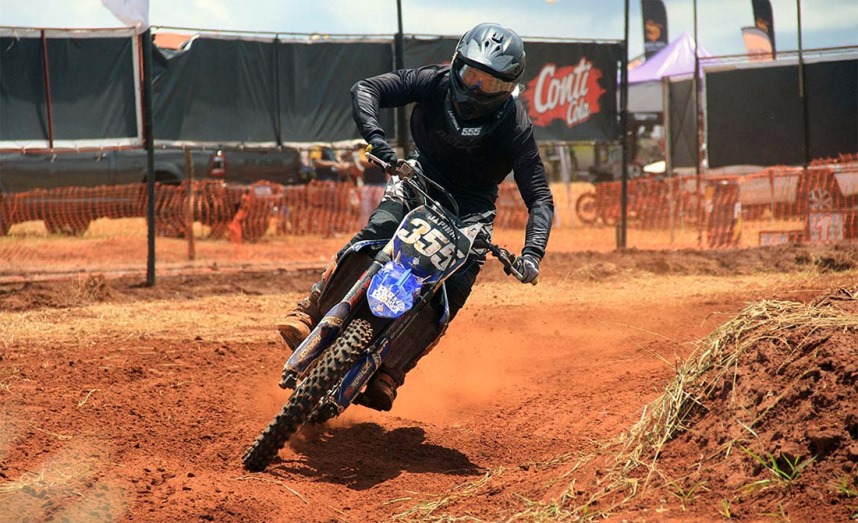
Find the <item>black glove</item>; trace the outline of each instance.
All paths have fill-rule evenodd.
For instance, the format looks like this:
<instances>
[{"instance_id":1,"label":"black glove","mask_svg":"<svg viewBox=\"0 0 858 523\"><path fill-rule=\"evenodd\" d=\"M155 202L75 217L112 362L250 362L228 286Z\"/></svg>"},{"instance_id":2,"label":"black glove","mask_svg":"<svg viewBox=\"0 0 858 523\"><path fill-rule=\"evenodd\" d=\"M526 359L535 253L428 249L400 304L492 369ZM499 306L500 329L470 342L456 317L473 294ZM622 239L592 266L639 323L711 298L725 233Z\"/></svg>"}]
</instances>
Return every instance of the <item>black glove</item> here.
<instances>
[{"instance_id":1,"label":"black glove","mask_svg":"<svg viewBox=\"0 0 858 523\"><path fill-rule=\"evenodd\" d=\"M539 276L539 259L531 254L522 254L513 262L513 268L522 276L521 283L532 283Z\"/></svg>"},{"instance_id":2,"label":"black glove","mask_svg":"<svg viewBox=\"0 0 858 523\"><path fill-rule=\"evenodd\" d=\"M398 162L396 154L391 147L386 141L383 136L375 134L376 135L371 136L368 142L372 147L370 153L375 156L392 167L396 166Z\"/></svg>"}]
</instances>

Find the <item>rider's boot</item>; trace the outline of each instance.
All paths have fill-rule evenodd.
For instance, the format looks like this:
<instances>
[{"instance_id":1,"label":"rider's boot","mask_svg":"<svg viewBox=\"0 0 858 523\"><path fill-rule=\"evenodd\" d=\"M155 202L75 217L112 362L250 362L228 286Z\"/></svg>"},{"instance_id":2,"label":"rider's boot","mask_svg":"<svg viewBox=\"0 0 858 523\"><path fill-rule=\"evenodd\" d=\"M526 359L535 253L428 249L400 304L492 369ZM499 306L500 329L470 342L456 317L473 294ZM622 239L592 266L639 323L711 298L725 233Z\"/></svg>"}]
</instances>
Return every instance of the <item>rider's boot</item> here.
<instances>
[{"instance_id":1,"label":"rider's boot","mask_svg":"<svg viewBox=\"0 0 858 523\"><path fill-rule=\"evenodd\" d=\"M389 373L382 367L371 378L364 391L355 398L355 403L380 411L390 411L397 394L396 391L400 383Z\"/></svg>"},{"instance_id":2,"label":"rider's boot","mask_svg":"<svg viewBox=\"0 0 858 523\"><path fill-rule=\"evenodd\" d=\"M336 266L336 259L326 267L321 279L312 286L310 294L298 302L293 310L286 314L284 318L277 323L277 329L292 353L310 333L321 319L322 313L319 307L319 298L329 278Z\"/></svg>"},{"instance_id":3,"label":"rider's boot","mask_svg":"<svg viewBox=\"0 0 858 523\"><path fill-rule=\"evenodd\" d=\"M436 334L436 339L430 342L424 350L405 361L390 360L391 365L386 361L371 378L363 392L355 398L355 403L380 411L390 411L397 396L397 389L404 384L406 374L416 367L418 361L432 350L440 338L441 334Z\"/></svg>"}]
</instances>

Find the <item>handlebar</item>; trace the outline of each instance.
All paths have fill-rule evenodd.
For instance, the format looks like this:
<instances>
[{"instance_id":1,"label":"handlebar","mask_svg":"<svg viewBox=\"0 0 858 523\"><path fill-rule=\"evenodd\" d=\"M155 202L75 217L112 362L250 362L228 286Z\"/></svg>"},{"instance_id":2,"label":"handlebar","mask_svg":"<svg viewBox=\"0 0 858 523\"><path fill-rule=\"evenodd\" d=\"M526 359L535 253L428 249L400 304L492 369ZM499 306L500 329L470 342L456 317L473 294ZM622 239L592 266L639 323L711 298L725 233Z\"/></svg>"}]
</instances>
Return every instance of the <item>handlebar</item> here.
<instances>
[{"instance_id":1,"label":"handlebar","mask_svg":"<svg viewBox=\"0 0 858 523\"><path fill-rule=\"evenodd\" d=\"M524 277L521 273L514 268L514 263L517 258L515 254L504 248L490 242L483 238L478 238L479 246L485 247L490 253L500 261L504 268L505 273L513 276L520 281L523 281ZM530 282L532 285L536 285L539 279L538 277Z\"/></svg>"},{"instance_id":2,"label":"handlebar","mask_svg":"<svg viewBox=\"0 0 858 523\"><path fill-rule=\"evenodd\" d=\"M524 277L520 272L515 269L513 265L516 259L515 255L506 249L495 244L483 237L478 237L476 241L477 246L485 248L503 264L504 270L508 275L512 275L520 281L523 281ZM371 145L366 149L366 158L377 164L386 172L392 175L396 175L405 180L410 180L418 174L417 170L407 162L401 161L396 165L385 162L371 153ZM538 277L529 283L533 285L538 284Z\"/></svg>"}]
</instances>

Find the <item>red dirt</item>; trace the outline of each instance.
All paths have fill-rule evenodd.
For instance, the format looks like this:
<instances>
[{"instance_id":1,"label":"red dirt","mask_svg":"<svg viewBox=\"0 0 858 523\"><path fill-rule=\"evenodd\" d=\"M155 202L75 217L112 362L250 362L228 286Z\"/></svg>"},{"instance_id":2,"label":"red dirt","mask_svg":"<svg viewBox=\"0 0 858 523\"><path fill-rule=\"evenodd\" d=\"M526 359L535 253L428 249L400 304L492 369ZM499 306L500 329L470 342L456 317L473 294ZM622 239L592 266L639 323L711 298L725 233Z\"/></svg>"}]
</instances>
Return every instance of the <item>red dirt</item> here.
<instances>
[{"instance_id":1,"label":"red dirt","mask_svg":"<svg viewBox=\"0 0 858 523\"><path fill-rule=\"evenodd\" d=\"M716 252L679 251L549 254L539 287L515 285L489 262L469 303L438 346L409 377L392 412L383 415L355 406L324 429L300 434L264 474L246 474L239 457L287 398L276 384L285 353L271 325L315 278L317 271L213 272L160 276L155 288L142 287L138 278L63 280L0 285L0 506L0 520L173 521L384 521L403 513L402 519L437 521L444 515L501 522L530 508L527 500L548 502L573 485L566 509L585 503L604 458L572 471L578 458L597 451L640 419L643 406L658 397L696 341L758 299L778 299L808 302L828 289L855 284L858 255L854 245L813 249L801 246ZM696 434L680 435L663 454L665 471L682 480L685 493L697 482L707 489L681 499L665 485L656 485L613 512L615 521L718 521L722 498L732 500L733 517L745 521L772 521L771 513L798 521L843 521L856 511L857 502L855 428L855 329L842 333L795 334L795 342L822 372L815 384L830 391L815 396L818 416L809 417L798 399L776 421L787 428L755 450L803 454L808 439L828 457L810 464L802 481L785 490L768 490L762 498L737 499L735 487L763 477L750 456L737 451L729 470L688 471L707 447ZM714 442L734 411L715 403L699 426ZM741 370L759 377L747 385L754 391L777 390L777 381L765 382L767 367L753 361ZM817 473L831 474L848 481L839 491ZM847 436L831 436L834 423L845 416ZM430 514L421 502L448 500Z\"/></svg>"}]
</instances>

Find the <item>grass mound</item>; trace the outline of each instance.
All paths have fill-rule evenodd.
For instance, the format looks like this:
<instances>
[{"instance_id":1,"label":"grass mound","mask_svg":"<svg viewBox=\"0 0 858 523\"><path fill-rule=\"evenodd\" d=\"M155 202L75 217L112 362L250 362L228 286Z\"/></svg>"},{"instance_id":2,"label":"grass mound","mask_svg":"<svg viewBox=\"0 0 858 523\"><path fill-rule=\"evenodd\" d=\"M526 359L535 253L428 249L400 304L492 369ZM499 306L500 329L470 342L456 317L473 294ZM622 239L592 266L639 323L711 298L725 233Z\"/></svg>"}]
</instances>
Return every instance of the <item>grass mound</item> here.
<instances>
[{"instance_id":1,"label":"grass mound","mask_svg":"<svg viewBox=\"0 0 858 523\"><path fill-rule=\"evenodd\" d=\"M703 517L766 517L832 520L858 519L858 288L833 290L808 304L765 300L751 305L702 341L659 398L644 409L641 419L615 445L615 461L609 466L598 491L583 505L571 508L567 515L606 514L624 505L645 507L668 499Z\"/></svg>"}]
</instances>

